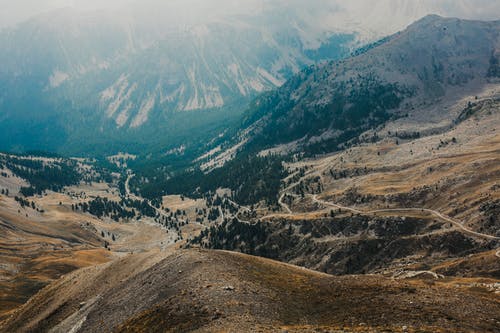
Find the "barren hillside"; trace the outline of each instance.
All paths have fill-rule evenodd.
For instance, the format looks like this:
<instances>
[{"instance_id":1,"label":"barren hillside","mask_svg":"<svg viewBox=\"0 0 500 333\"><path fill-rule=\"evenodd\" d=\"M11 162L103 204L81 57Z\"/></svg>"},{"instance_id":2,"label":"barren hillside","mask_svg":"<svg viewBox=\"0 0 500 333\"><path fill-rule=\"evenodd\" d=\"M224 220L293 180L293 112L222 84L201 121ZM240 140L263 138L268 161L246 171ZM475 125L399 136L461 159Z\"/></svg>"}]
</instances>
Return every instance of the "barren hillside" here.
<instances>
[{"instance_id":1,"label":"barren hillside","mask_svg":"<svg viewBox=\"0 0 500 333\"><path fill-rule=\"evenodd\" d=\"M290 174L282 181L280 193L281 212L273 212L263 207L253 215L242 211L235 217L202 233L194 242L204 247L239 251L284 261L333 274L379 273L392 276L411 271L429 270L444 271L455 276L485 276L500 279L500 263L491 251L500 248L500 222L499 217L500 187L500 143L498 129L500 125L498 87L493 85L481 95L467 99L446 111L456 115L443 129L418 134L404 129L412 125L413 119L400 119L377 130L377 140L370 142L374 132L362 134L359 144L335 154L286 164ZM464 259L475 254L490 263L482 267L479 260ZM455 269L443 269L451 264Z\"/></svg>"},{"instance_id":2,"label":"barren hillside","mask_svg":"<svg viewBox=\"0 0 500 333\"><path fill-rule=\"evenodd\" d=\"M168 332L189 331L204 332L221 331L242 332L271 331L308 332L312 330L334 330L339 332L376 331L463 332L477 331L494 332L500 320L500 302L497 296L480 287L471 287L473 281L449 280L430 284L417 280L398 281L372 276L357 276L335 277L264 259L228 252L185 250L169 255L153 266L154 259L139 255L130 256L115 263L75 272L46 288L15 314L3 327L3 331L47 330L52 328L54 332ZM125 274L122 270L125 265L131 270Z\"/></svg>"}]
</instances>

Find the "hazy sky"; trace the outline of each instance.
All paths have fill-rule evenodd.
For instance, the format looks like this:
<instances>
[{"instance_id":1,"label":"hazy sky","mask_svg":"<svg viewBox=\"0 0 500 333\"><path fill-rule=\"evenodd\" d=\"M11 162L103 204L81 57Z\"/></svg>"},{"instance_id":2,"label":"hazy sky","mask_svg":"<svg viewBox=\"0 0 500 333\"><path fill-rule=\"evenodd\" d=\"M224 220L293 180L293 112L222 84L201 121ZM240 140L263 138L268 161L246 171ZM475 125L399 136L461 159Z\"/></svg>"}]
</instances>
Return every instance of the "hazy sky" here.
<instances>
[{"instance_id":1,"label":"hazy sky","mask_svg":"<svg viewBox=\"0 0 500 333\"><path fill-rule=\"evenodd\" d=\"M41 13L60 8L69 7L73 7L86 10L91 10L103 8L112 8L124 3L131 2L134 0L0 0L0 28L18 23L28 19L31 17Z\"/></svg>"},{"instance_id":2,"label":"hazy sky","mask_svg":"<svg viewBox=\"0 0 500 333\"><path fill-rule=\"evenodd\" d=\"M28 19L35 15L59 8L70 7L86 10L93 10L105 8L117 8L131 2L142 3L156 1L166 3L182 4L185 10L214 7L220 7L216 10L222 10L228 7L239 7L243 10L258 9L253 7L260 6L264 3L282 3L288 6L299 6L304 7L325 5L325 7L334 6L345 9L352 15L361 20L366 19L366 15L384 16L385 8L402 8L401 12L397 10L395 12L413 19L412 14L417 16L426 14L430 11L445 16L457 16L465 18L484 19L500 19L500 0L365 0L139 0L16 0L0 0L0 28L12 25Z\"/></svg>"}]
</instances>

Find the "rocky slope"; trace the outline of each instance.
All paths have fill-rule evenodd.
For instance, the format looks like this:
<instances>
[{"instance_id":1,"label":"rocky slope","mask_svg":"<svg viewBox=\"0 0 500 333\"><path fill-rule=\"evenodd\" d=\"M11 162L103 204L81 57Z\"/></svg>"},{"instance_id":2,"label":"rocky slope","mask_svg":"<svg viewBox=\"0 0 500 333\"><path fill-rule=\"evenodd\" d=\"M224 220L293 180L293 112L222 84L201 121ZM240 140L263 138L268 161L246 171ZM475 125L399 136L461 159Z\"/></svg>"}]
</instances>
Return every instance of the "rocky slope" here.
<instances>
[{"instance_id":1,"label":"rocky slope","mask_svg":"<svg viewBox=\"0 0 500 333\"><path fill-rule=\"evenodd\" d=\"M422 125L432 122L439 123L445 120L451 121L456 116L438 107L445 101L450 104L457 103L466 95L472 95L483 90L488 84L498 82L497 68L500 45L498 34L500 27L499 21L485 22L443 18L438 16L428 16L413 24L405 30L360 51L358 55L342 61L332 62L309 68L288 81L282 88L257 100L247 113L246 123L251 134L247 135L249 149L257 150L282 144L286 153L293 152L312 154L338 150L367 130L374 129L392 119L406 117Z\"/></svg>"},{"instance_id":2,"label":"rocky slope","mask_svg":"<svg viewBox=\"0 0 500 333\"><path fill-rule=\"evenodd\" d=\"M372 133L366 133L367 140L335 154L287 163L288 176L281 181L280 198L280 213L261 207L252 214L242 210L235 216L227 216L227 221L204 232L193 242L204 247L239 251L284 261L333 274L383 273L393 275L406 270L424 270L440 267L437 271L464 276L483 276L499 278L500 264L493 251L500 247L500 221L497 213L500 196L498 181L500 173L499 140L497 129L500 124L500 89L494 83L477 96L466 96L457 106L448 108L447 112L458 115L454 123L439 131L433 124L428 135L423 134L429 129L420 122L422 135L407 135L415 124L405 118L388 124L379 131L381 137L371 143ZM482 268L480 259L490 263ZM476 260L465 259L475 255Z\"/></svg>"},{"instance_id":3,"label":"rocky slope","mask_svg":"<svg viewBox=\"0 0 500 333\"><path fill-rule=\"evenodd\" d=\"M222 224L210 230L210 236L202 240L203 246L209 248L233 250L291 263L335 275L381 273L391 276L406 271L416 271L425 270L452 258L462 258L471 254L485 252L498 247L499 242L464 234L444 224L427 218L384 216L375 217L359 215L353 216L335 212L336 217L329 217L330 213L326 213L307 217L303 216L274 218L253 226L236 221ZM484 276L499 279L500 266L496 265Z\"/></svg>"},{"instance_id":4,"label":"rocky slope","mask_svg":"<svg viewBox=\"0 0 500 333\"><path fill-rule=\"evenodd\" d=\"M227 252L186 250L152 260L151 256L134 255L103 266L81 270L71 274L43 290L2 325L2 331L29 331L80 332L137 332L146 330L150 332L181 331L209 332L215 330L240 331L305 332L317 329L345 332L393 330L398 331L416 330L421 331L460 332L473 331L493 332L498 327L499 300L493 293L466 286L473 281L445 281L433 284L427 284L419 280L396 281L375 276L357 276L335 277L260 258Z\"/></svg>"}]
</instances>

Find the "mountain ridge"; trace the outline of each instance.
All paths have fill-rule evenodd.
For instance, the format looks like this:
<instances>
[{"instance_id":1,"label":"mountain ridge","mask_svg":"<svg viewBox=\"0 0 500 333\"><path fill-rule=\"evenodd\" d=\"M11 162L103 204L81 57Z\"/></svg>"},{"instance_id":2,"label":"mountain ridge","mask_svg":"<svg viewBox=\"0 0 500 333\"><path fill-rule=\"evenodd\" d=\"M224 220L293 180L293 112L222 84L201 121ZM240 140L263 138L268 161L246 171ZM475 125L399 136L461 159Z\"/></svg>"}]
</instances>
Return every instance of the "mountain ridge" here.
<instances>
[{"instance_id":1,"label":"mountain ridge","mask_svg":"<svg viewBox=\"0 0 500 333\"><path fill-rule=\"evenodd\" d=\"M318 65L304 71L293 78L275 93L258 100L247 114L247 127L258 123L256 138L249 138L261 142L256 146L268 148L272 146L306 138L305 145L321 145L321 141L325 141L320 151L336 150L336 146L352 139L366 130L373 129L394 117L418 117L418 111L436 103L446 95L452 96L471 89L479 90L495 78L488 78L493 59L500 48L498 36L500 21L488 22L456 19L430 15L409 26L406 30L389 37L370 49L347 59ZM356 131L348 135L345 130L345 119L352 119L350 127ZM373 121L371 125L353 122L352 117ZM271 118L265 126L260 119ZM367 98L363 105L363 96Z\"/></svg>"},{"instance_id":2,"label":"mountain ridge","mask_svg":"<svg viewBox=\"0 0 500 333\"><path fill-rule=\"evenodd\" d=\"M364 331L368 328L376 330L399 330L410 327L426 331L440 330L446 332L464 329L492 331L494 323L480 318L492 316L498 306L494 299L487 296L479 296L466 288L443 286L439 289L422 281L399 281L373 276L354 276L336 277L265 259L229 252L190 249L170 254L159 254L160 259L146 261L143 255L135 255L104 266L73 272L42 291L4 323L2 330L33 329L45 330L49 329L85 331L103 330L117 332L137 332L147 329L153 332L168 330L207 332L222 328L247 332L257 329L274 332L306 332L316 329L335 329L344 332ZM89 284L96 287L103 278L110 282L107 288L88 288ZM136 273L128 275L120 266L132 266ZM465 312L464 302L475 304L482 301L483 306L469 306ZM436 293L440 296L438 302L430 302Z\"/></svg>"}]
</instances>

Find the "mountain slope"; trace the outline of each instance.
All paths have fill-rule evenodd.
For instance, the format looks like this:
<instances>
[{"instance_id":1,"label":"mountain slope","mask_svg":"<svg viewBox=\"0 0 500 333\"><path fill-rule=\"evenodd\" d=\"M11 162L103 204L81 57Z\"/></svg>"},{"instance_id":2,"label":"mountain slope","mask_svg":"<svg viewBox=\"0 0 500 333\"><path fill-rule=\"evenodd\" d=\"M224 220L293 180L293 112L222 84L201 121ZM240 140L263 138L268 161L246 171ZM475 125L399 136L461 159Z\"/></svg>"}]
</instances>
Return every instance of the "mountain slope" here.
<instances>
[{"instance_id":1,"label":"mountain slope","mask_svg":"<svg viewBox=\"0 0 500 333\"><path fill-rule=\"evenodd\" d=\"M466 0L451 3L447 0L437 2L425 0L413 1L388 0L379 3L373 8L362 1L344 2L336 0L303 2L275 0L266 2L256 0L237 5L231 1L210 1L168 2L151 0L124 4L114 10L84 11L65 9L47 13L23 23L0 31L0 115L0 149L21 151L30 150L58 150L65 153L80 154L115 153L120 150L132 152L159 150L168 151L181 145L198 146L209 137L220 134L226 126L232 128L249 101L259 94L280 86L290 77L306 66L326 60L343 58L354 48L403 28L417 17L432 12L471 17L491 17ZM196 140L191 139L190 132L209 132ZM383 17L392 14L394 18L389 25Z\"/></svg>"},{"instance_id":2,"label":"mountain slope","mask_svg":"<svg viewBox=\"0 0 500 333\"><path fill-rule=\"evenodd\" d=\"M74 142L87 140L89 145L111 142L125 149L128 143L119 143L133 136L135 141L151 142L154 133L165 133L161 138L165 150L173 148L168 140L179 135L189 139L190 130L200 128L188 125L185 131L177 130L177 122L184 121L179 113L198 111L192 118L197 118L209 109L218 115L218 120L224 121L224 117L234 119L239 116L243 105L260 93L280 86L292 75L307 65L326 59L334 59L346 55L354 38L354 33L339 33L317 29L297 9L271 6L260 12L244 13L242 8L236 12L197 8L192 15L176 15L184 6L178 3L159 4L154 1L143 6L137 4L123 11L88 13L65 9L45 14L20 25L0 32L0 71L1 149L33 149L54 150L63 147L80 153L90 151L89 147L78 147ZM31 137L23 136L23 132L31 132ZM221 107L232 112L221 113Z\"/></svg>"},{"instance_id":3,"label":"mountain slope","mask_svg":"<svg viewBox=\"0 0 500 333\"><path fill-rule=\"evenodd\" d=\"M481 90L490 82L494 83L497 75L494 68L499 56L500 44L500 21L484 22L442 18L437 16L429 16L411 25L406 30L359 51L359 55L345 60L312 67L296 76L275 92L258 99L247 114L246 123L254 132L249 136L251 149L257 150L295 141L298 152L315 153L337 150L350 140L356 138L362 133L385 123L389 120L403 117L424 122L430 118L437 122L454 117L447 112L433 107L441 101L446 101L451 104L461 99L461 95Z\"/></svg>"},{"instance_id":4,"label":"mountain slope","mask_svg":"<svg viewBox=\"0 0 500 333\"><path fill-rule=\"evenodd\" d=\"M333 274L382 274L396 277L405 272L428 270L461 276L500 278L500 262L496 255L500 245L500 188L498 182L500 175L500 93L499 85L490 85L480 95L466 96L454 107L447 109L435 106L457 116L453 125L432 124L431 132L427 132L426 123L408 123L406 118L390 123L382 130L384 136L371 142L363 142L336 153L307 159L290 159L283 164L286 171L276 195L280 210L265 205L262 200L255 210L243 209L235 215L226 214L224 223L212 226L192 241L204 247L238 251L284 261ZM436 131L435 125L445 128Z\"/></svg>"},{"instance_id":5,"label":"mountain slope","mask_svg":"<svg viewBox=\"0 0 500 333\"><path fill-rule=\"evenodd\" d=\"M45 330L82 332L95 331L126 332L139 332L146 329L151 332L178 331L209 332L215 330L250 332L255 330L305 332L317 329L337 329L350 332L372 330L401 330L403 326L422 331L460 332L479 330L486 332L495 330L499 307L498 300L491 294L476 291L449 281L430 286L421 281L398 281L372 276L357 276L335 277L264 259L229 252L188 250L166 256L156 264L142 255L134 255L106 265L74 272L46 288L21 309L2 327L2 331Z\"/></svg>"},{"instance_id":6,"label":"mountain slope","mask_svg":"<svg viewBox=\"0 0 500 333\"><path fill-rule=\"evenodd\" d=\"M293 77L283 86L256 99L247 111L240 131L229 140L231 133L223 132L212 140L203 143L203 152L189 161L202 169L176 177L178 169L165 167L171 160L152 167L139 160L134 166L138 176L133 179L134 187L151 199L168 193L173 189L185 195L200 196L199 190L214 190L220 187L228 187L237 195L245 188L244 193L259 193L259 182L237 183L234 178L224 178L224 174L238 174L241 178L251 179L265 169L276 171L275 177L268 175L267 179L278 179L282 170L271 165L279 165L274 157L269 158L267 168L257 167L259 173L244 165L251 160L258 166L267 162L252 157L276 154L299 158L340 151L362 144L367 144L393 138L397 142L446 132L476 112L476 108L484 103L478 99L495 99L499 89L498 66L500 43L500 21L489 22L471 21L428 16L412 25L406 30L360 50L351 58L310 67ZM273 182L274 187L266 186L268 193L264 196L246 196L250 200L241 203L256 204L261 200L277 202L278 182Z\"/></svg>"}]
</instances>

